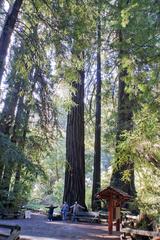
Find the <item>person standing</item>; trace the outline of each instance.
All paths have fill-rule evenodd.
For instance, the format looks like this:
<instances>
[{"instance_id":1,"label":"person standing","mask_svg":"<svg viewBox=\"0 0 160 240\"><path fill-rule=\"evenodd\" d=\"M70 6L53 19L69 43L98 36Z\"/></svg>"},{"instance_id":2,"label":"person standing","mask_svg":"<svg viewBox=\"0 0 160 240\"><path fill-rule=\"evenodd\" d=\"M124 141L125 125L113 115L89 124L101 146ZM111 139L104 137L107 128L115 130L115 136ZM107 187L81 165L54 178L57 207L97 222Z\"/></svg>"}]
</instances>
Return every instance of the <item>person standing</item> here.
<instances>
[{"instance_id":1,"label":"person standing","mask_svg":"<svg viewBox=\"0 0 160 240\"><path fill-rule=\"evenodd\" d=\"M80 207L82 209L86 209L84 207L77 203L77 201L73 204L75 205L73 205L69 208L73 208L73 213L72 222L77 222L77 216L79 212Z\"/></svg>"},{"instance_id":2,"label":"person standing","mask_svg":"<svg viewBox=\"0 0 160 240\"><path fill-rule=\"evenodd\" d=\"M64 203L61 208L62 220L65 221L66 221L67 217L67 214L69 210L69 206L66 201L65 203L64 201Z\"/></svg>"},{"instance_id":3,"label":"person standing","mask_svg":"<svg viewBox=\"0 0 160 240\"><path fill-rule=\"evenodd\" d=\"M59 206L54 206L51 204L48 211L48 221L52 221L53 219L53 217L54 209L58 207Z\"/></svg>"}]
</instances>

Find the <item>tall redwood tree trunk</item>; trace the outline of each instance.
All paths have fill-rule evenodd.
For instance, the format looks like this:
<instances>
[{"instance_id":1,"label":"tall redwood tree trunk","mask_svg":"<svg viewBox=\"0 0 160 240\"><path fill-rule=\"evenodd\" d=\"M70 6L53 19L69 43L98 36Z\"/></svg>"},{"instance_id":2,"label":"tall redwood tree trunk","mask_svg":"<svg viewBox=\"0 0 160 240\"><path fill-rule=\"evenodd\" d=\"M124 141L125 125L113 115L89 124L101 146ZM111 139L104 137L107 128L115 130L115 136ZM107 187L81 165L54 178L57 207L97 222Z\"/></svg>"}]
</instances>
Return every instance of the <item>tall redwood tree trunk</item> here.
<instances>
[{"instance_id":1,"label":"tall redwood tree trunk","mask_svg":"<svg viewBox=\"0 0 160 240\"><path fill-rule=\"evenodd\" d=\"M12 84L10 85L14 84L8 93L5 101L5 105L2 114L2 118L3 122L0 126L3 133L6 134L11 137L11 141L15 143L15 144L22 149L24 148L25 139L28 123L30 108L26 100L26 96L24 95L19 95L20 90L27 90L27 86L24 84L26 83L24 79L21 79L21 80L9 83ZM12 178L16 167L16 173L15 182L13 190L13 193L15 193L19 194L18 189L17 187L20 179L21 162L6 162L6 160L3 164L3 173L1 177L1 182L0 189L2 194L1 195L1 201L5 204L6 202L10 202L9 200L10 190L11 178ZM35 83L36 82L33 82L32 90L30 93L31 97L34 89ZM15 117L15 110L17 106L17 111ZM13 119L14 121L14 127L13 124ZM16 76L12 76L15 77L16 80ZM12 207L11 205L9 208ZM12 129L12 131L9 130Z\"/></svg>"},{"instance_id":2,"label":"tall redwood tree trunk","mask_svg":"<svg viewBox=\"0 0 160 240\"><path fill-rule=\"evenodd\" d=\"M133 114L133 107L134 101L130 97L128 93L127 94L125 89L126 85L124 78L127 76L127 69L124 69L122 65L120 63L119 79L118 106L117 127L116 141L117 145L118 145L120 141L123 141L122 134L124 130L128 131L132 130L133 124L132 120ZM114 169L113 170L111 181L111 185L120 189L126 192L131 195L135 195L136 191L135 189L134 176L134 163L127 162L129 163L127 164L123 164ZM130 181L124 182L126 181L122 180L123 174L125 170L129 170L130 172ZM119 31L119 42L122 43L123 41L123 35L122 31ZM119 53L119 56L120 62L125 52L121 49Z\"/></svg>"},{"instance_id":3,"label":"tall redwood tree trunk","mask_svg":"<svg viewBox=\"0 0 160 240\"><path fill-rule=\"evenodd\" d=\"M5 161L4 166L3 177L2 175L1 185L2 201L4 204L9 201L8 200L10 187L10 186L12 175L14 171L15 166L15 162L12 161L10 162ZM22 116L22 113L23 109L25 110L23 102L24 100L24 96L20 97L19 98L19 102L17 108L16 121L15 122L16 126L16 130L17 130L19 135L22 134L23 128L23 121L25 120L23 116L23 119L21 115L21 119L20 117L20 113ZM14 132L13 131L15 137L15 130ZM12 140L13 142L13 138L12 136ZM18 115L19 118L17 118ZM15 143L17 142L15 141L14 141ZM18 139L18 136L17 137Z\"/></svg>"},{"instance_id":4,"label":"tall redwood tree trunk","mask_svg":"<svg viewBox=\"0 0 160 240\"><path fill-rule=\"evenodd\" d=\"M0 118L0 132L9 136L10 136L12 127L13 127L13 123L15 116L15 112L17 104L18 98L20 96L18 96L21 86L21 81L18 81L14 84L13 82L9 84L9 89L10 89L7 93L6 98L4 104L4 105ZM1 181L3 176L4 168L4 164L3 159L0 158L0 189L2 186Z\"/></svg>"},{"instance_id":5,"label":"tall redwood tree trunk","mask_svg":"<svg viewBox=\"0 0 160 240\"><path fill-rule=\"evenodd\" d=\"M11 10L9 10L9 12L6 18L6 19L0 38L0 84L1 82L4 70L6 57L7 56L7 52L10 42L12 34L14 30L18 15L20 8L22 4L23 0L15 0L15 1Z\"/></svg>"},{"instance_id":6,"label":"tall redwood tree trunk","mask_svg":"<svg viewBox=\"0 0 160 240\"><path fill-rule=\"evenodd\" d=\"M129 99L129 95L125 92L125 82L121 79L123 78L123 74L127 74L122 72L120 74L119 81L119 85L118 110L117 129L117 134L116 138L117 144L118 146L119 141L123 141L123 140L121 136L122 132L125 130L129 131L132 130L132 119L133 111L132 113L133 102ZM127 164L123 164L119 166L115 170L114 168L111 181L111 185L120 189L126 192L131 195L135 195L134 173L134 165L133 163L129 163ZM123 174L125 170L129 170L130 172L130 181L125 182L122 180Z\"/></svg>"},{"instance_id":7,"label":"tall redwood tree trunk","mask_svg":"<svg viewBox=\"0 0 160 240\"><path fill-rule=\"evenodd\" d=\"M85 75L84 70L80 70L79 73L80 78L79 82L75 82L73 85L75 89L75 93L72 98L74 105L71 110L68 114L67 124L66 143L66 161L67 159L65 175L64 196L64 201L67 201L69 205L73 204L76 200L77 202L84 206L85 204L85 168L84 145L84 83Z\"/></svg>"},{"instance_id":8,"label":"tall redwood tree trunk","mask_svg":"<svg viewBox=\"0 0 160 240\"><path fill-rule=\"evenodd\" d=\"M100 201L97 201L96 196L96 194L99 190L100 192L101 182L101 27L100 18L98 23L97 30L98 47L97 52L97 77L96 96L96 106L95 125L95 134L94 153L94 162L93 177L92 196L92 210L98 210L101 206Z\"/></svg>"},{"instance_id":9,"label":"tall redwood tree trunk","mask_svg":"<svg viewBox=\"0 0 160 240\"><path fill-rule=\"evenodd\" d=\"M22 83L20 80L14 83L9 83L8 91L6 96L4 105L0 118L0 132L4 133L5 134L10 135L10 130L12 127L15 115L15 110L17 105L18 97L19 99L19 94Z\"/></svg>"},{"instance_id":10,"label":"tall redwood tree trunk","mask_svg":"<svg viewBox=\"0 0 160 240\"><path fill-rule=\"evenodd\" d=\"M17 112L15 120L14 128L13 130L12 141L16 143L20 149L24 150L25 143L27 130L28 126L29 117L30 113L30 106L27 105L27 102L24 102L24 96L21 96L19 100L19 103ZM19 194L20 190L19 185L20 184L21 172L22 163L20 162L15 163L16 167L15 166L16 171L15 178L12 195L13 195L15 199L16 199Z\"/></svg>"}]
</instances>

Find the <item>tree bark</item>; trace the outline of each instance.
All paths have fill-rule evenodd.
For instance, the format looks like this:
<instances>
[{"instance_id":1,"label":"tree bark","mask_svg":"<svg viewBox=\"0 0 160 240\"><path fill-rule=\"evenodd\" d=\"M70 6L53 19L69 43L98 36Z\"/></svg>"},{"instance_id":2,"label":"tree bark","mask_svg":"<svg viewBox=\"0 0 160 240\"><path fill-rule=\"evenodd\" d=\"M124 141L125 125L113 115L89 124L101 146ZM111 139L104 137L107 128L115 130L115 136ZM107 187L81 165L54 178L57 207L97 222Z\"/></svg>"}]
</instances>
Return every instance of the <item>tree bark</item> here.
<instances>
[{"instance_id":1,"label":"tree bark","mask_svg":"<svg viewBox=\"0 0 160 240\"><path fill-rule=\"evenodd\" d=\"M10 132L11 139L19 148L23 149L24 147L28 123L30 110L30 107L25 99L27 95L21 95L23 96L19 96L15 99L18 99L18 106L16 101L17 108L17 112L16 115L13 129L12 134ZM4 203L9 201L10 189L11 179L16 168L15 184L14 182L13 192L15 195L20 193L18 188L20 179L20 172L22 163L20 162L5 162L4 165L4 169L1 183L2 201ZM19 91L17 89L17 96L19 92L21 89L22 90L27 90L25 85L25 81L22 79L19 83ZM32 91L29 93L32 95L34 89L35 83L34 83L32 87ZM10 96L14 95L14 91L12 91ZM11 204L10 207L13 207L14 203Z\"/></svg>"},{"instance_id":2,"label":"tree bark","mask_svg":"<svg viewBox=\"0 0 160 240\"><path fill-rule=\"evenodd\" d=\"M20 138L22 141L23 144L23 126L25 119L23 115L23 114L25 111L24 105L23 100L24 102L24 96L21 96L19 100L19 102L16 117L14 128L14 132L12 138L12 142L16 142L14 143L20 142ZM8 201L10 186L12 176L16 163L14 162L8 162L6 163L5 163L3 176L2 181L2 194L3 192L2 198L4 203ZM17 164L20 165L20 163Z\"/></svg>"},{"instance_id":3,"label":"tree bark","mask_svg":"<svg viewBox=\"0 0 160 240\"><path fill-rule=\"evenodd\" d=\"M21 96L19 100L19 104L16 116L13 132L12 139L13 143L14 141L18 146L19 148L24 149L26 136L28 125L30 110L30 106L29 108L25 102L24 104L24 96ZM19 194L20 189L19 188L21 173L22 162L17 162L16 165L16 171L14 184L13 188L13 192L12 192L15 199L16 199L18 194Z\"/></svg>"},{"instance_id":4,"label":"tree bark","mask_svg":"<svg viewBox=\"0 0 160 240\"><path fill-rule=\"evenodd\" d=\"M95 134L94 153L94 164L93 177L92 196L92 210L96 210L100 209L101 206L100 201L97 200L96 197L97 192L100 191L101 183L101 28L100 17L98 21L97 32L98 37L97 60L97 77L96 96L96 106L95 125Z\"/></svg>"},{"instance_id":5,"label":"tree bark","mask_svg":"<svg viewBox=\"0 0 160 240\"><path fill-rule=\"evenodd\" d=\"M119 142L124 140L123 139L121 135L125 129L126 130L128 131L132 130L132 121L133 111L132 113L133 102L129 99L129 95L125 92L125 83L122 79L125 73L121 72L120 74L119 83L119 87L118 106L118 110L117 129L117 133L116 137L117 147L119 143ZM111 180L111 185L124 191L131 195L135 195L136 190L135 192L134 175L134 164L129 162L127 164L123 164L119 166L115 169L113 169L113 172ZM123 174L125 170L129 170L130 172L130 180L129 182L125 182L122 180Z\"/></svg>"},{"instance_id":6,"label":"tree bark","mask_svg":"<svg viewBox=\"0 0 160 240\"><path fill-rule=\"evenodd\" d=\"M9 84L9 89L10 89L7 93L3 109L1 114L0 123L0 132L9 136L10 136L13 123L15 116L15 110L17 105L19 90L20 92L21 82L19 81L12 86L10 86L14 83ZM0 178L1 188L3 183L1 182L2 180L3 175L4 171L4 164L3 159L0 159ZM12 174L10 173L8 177ZM8 164L7 162L6 164Z\"/></svg>"},{"instance_id":7,"label":"tree bark","mask_svg":"<svg viewBox=\"0 0 160 240\"><path fill-rule=\"evenodd\" d=\"M23 0L15 0L15 1L11 10L9 10L9 12L6 18L6 19L2 32L0 39L0 84L2 79L2 78L4 70L6 57L7 56L7 52L10 42L12 34L14 30L18 15L20 8L22 4Z\"/></svg>"},{"instance_id":8,"label":"tree bark","mask_svg":"<svg viewBox=\"0 0 160 240\"><path fill-rule=\"evenodd\" d=\"M14 141L18 146L20 149L24 150L26 138L27 131L28 129L28 125L31 107L29 102L26 100L24 100L24 96L21 96L19 99L19 103L14 125L12 138L11 138L13 143ZM21 175L22 164L23 163L20 162L16 163L16 171L14 184L12 193L15 199L16 199L19 194L19 191ZM32 86L31 92L29 93L30 95L29 99L31 99L32 98L35 87L35 85L38 80L39 69L37 70L36 68L33 78L30 79ZM32 67L30 74L31 77L34 70L34 67Z\"/></svg>"},{"instance_id":9,"label":"tree bark","mask_svg":"<svg viewBox=\"0 0 160 240\"><path fill-rule=\"evenodd\" d=\"M10 131L12 127L13 122L15 117L15 111L17 104L18 99L21 86L22 82L20 81L18 81L14 83L10 83L8 89L9 87L9 91L8 91L6 96L4 105L3 110L1 114L0 121L0 132L1 132L7 135L10 135Z\"/></svg>"},{"instance_id":10,"label":"tree bark","mask_svg":"<svg viewBox=\"0 0 160 240\"><path fill-rule=\"evenodd\" d=\"M119 80L118 101L118 107L117 126L116 143L118 147L119 141L123 141L123 139L122 135L125 130L128 131L132 130L133 124L132 120L133 114L133 107L134 103L133 99L130 99L129 94L125 92L127 91L125 90L126 84L124 78L128 75L127 70L128 69L124 69L122 65L120 64ZM126 192L131 195L135 195L136 191L135 189L134 176L134 163L128 162L128 164L123 164L114 169L113 170L111 181L111 185L120 189ZM130 180L129 182L125 182L122 180L123 174L125 170L129 170L130 172ZM123 34L121 30L119 32L119 42L122 43L123 41ZM119 56L120 61L125 53L122 49L121 51L120 49Z\"/></svg>"},{"instance_id":11,"label":"tree bark","mask_svg":"<svg viewBox=\"0 0 160 240\"><path fill-rule=\"evenodd\" d=\"M85 168L84 145L84 83L85 75L84 70L79 70L79 74L80 78L79 82L74 82L75 93L72 98L74 105L71 110L68 114L67 124L66 143L66 162L67 160L66 167L65 175L64 196L64 201L71 205L76 201L83 206L85 206Z\"/></svg>"}]
</instances>

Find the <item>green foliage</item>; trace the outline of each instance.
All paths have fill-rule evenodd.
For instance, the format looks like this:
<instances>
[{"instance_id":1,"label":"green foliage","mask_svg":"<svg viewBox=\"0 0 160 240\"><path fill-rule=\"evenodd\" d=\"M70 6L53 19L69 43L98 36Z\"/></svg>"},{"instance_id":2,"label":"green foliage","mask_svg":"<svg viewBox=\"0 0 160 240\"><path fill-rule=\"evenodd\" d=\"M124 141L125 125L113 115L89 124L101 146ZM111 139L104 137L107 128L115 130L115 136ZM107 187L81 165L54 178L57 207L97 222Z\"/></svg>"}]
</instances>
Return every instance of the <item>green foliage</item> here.
<instances>
[{"instance_id":1,"label":"green foliage","mask_svg":"<svg viewBox=\"0 0 160 240\"><path fill-rule=\"evenodd\" d=\"M42 203L50 204L52 203L60 205L62 203L63 193L64 178L65 162L65 143L63 138L59 137L52 146L52 148L47 149L46 147L44 153L39 159L38 159L45 173L45 179L43 176L39 176L36 181L33 185L33 190L30 199L36 199L37 197L40 198L40 203L43 199L45 201ZM33 150L34 152L34 148L33 146Z\"/></svg>"},{"instance_id":2,"label":"green foliage","mask_svg":"<svg viewBox=\"0 0 160 240\"><path fill-rule=\"evenodd\" d=\"M32 169L33 171L34 165L26 157L22 151L13 143L12 143L8 137L1 133L0 134L0 151L1 161L11 163L9 162L15 163L13 162L21 163L26 167L31 170Z\"/></svg>"},{"instance_id":3,"label":"green foliage","mask_svg":"<svg viewBox=\"0 0 160 240\"><path fill-rule=\"evenodd\" d=\"M159 199L158 194L159 196L158 180L160 176L160 158L159 135L159 131L160 127L159 122L159 112L154 112L146 106L139 112L135 115L134 122L134 128L132 132L125 132L123 136L124 136L124 141L118 144L117 152L116 156L118 160L118 164L127 164L131 162L134 162L136 173L137 188L139 203L140 208L145 211L159 211L159 204L158 206ZM126 181L130 179L130 173L127 169L124 173L123 178Z\"/></svg>"},{"instance_id":4,"label":"green foliage","mask_svg":"<svg viewBox=\"0 0 160 240\"><path fill-rule=\"evenodd\" d=\"M128 24L130 20L132 12L133 12L133 9L134 11L137 6L138 8L138 3L133 3L135 4L130 5L127 7L121 10L121 24L124 29Z\"/></svg>"},{"instance_id":5,"label":"green foliage","mask_svg":"<svg viewBox=\"0 0 160 240\"><path fill-rule=\"evenodd\" d=\"M37 175L43 175L44 177L44 172L41 167L41 166L35 163L34 163L29 159L26 156L14 143L12 143L8 137L1 133L0 134L0 162L3 167L4 162L5 163L5 167L12 168L12 172L17 170L17 166L21 166L22 172L21 178L19 182L16 186L16 192L14 188L15 175L13 175L11 179L9 192L6 190L1 190L1 193L4 197L4 195L8 196L8 200L7 201L9 205L13 209L17 209L17 210L27 201L28 197L28 193L30 192L31 188L32 182L36 179ZM2 205L6 206L6 202L2 201Z\"/></svg>"},{"instance_id":6,"label":"green foliage","mask_svg":"<svg viewBox=\"0 0 160 240\"><path fill-rule=\"evenodd\" d=\"M125 132L123 135L125 140L124 141L119 143L117 151L117 155L119 159L120 162L124 162L133 161L136 159L136 161L141 161L148 162L148 164L154 167L158 167L159 161L159 127L158 112L154 112L151 110L146 106L144 106L144 107L140 112L135 115L134 128L132 132ZM152 162L152 158L151 160L150 158L152 154L155 158L155 161Z\"/></svg>"},{"instance_id":7,"label":"green foliage","mask_svg":"<svg viewBox=\"0 0 160 240\"><path fill-rule=\"evenodd\" d=\"M60 179L59 180L55 182L54 187L53 195L54 199L54 203L58 204L60 206L63 201L63 197L64 183L64 179L62 178Z\"/></svg>"}]
</instances>

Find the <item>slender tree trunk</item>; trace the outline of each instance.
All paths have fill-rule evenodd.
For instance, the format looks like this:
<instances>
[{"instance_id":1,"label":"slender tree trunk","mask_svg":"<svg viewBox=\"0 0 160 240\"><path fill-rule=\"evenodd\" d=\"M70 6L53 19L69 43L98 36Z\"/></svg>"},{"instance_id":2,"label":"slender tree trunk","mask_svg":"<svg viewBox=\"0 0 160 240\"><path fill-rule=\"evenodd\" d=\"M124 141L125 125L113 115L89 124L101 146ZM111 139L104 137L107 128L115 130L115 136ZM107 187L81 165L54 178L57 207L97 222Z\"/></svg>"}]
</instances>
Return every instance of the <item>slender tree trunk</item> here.
<instances>
[{"instance_id":1,"label":"slender tree trunk","mask_svg":"<svg viewBox=\"0 0 160 240\"><path fill-rule=\"evenodd\" d=\"M22 95L24 96L19 96L16 116L12 134L10 132L12 142L13 142L17 145L22 149L24 148L25 139L28 123L30 108L27 103L26 101L24 104L24 99L26 96ZM5 162L4 166L4 170L2 178L1 187L2 196L2 200L4 203L9 201L10 185L12 176L15 169L16 169L16 173L15 182L13 189L13 191L15 195L19 193L18 189L20 178L21 162L16 163L14 162ZM20 83L21 87L19 85L19 90L21 89L26 90L25 82L23 79ZM35 84L34 82L32 89L33 88L30 94L32 95ZM10 96L14 95L14 91L12 91ZM14 203L13 204L9 207L13 207ZM17 101L16 103L15 107L17 105ZM19 91L17 91L18 95Z\"/></svg>"},{"instance_id":2,"label":"slender tree trunk","mask_svg":"<svg viewBox=\"0 0 160 240\"><path fill-rule=\"evenodd\" d=\"M10 208L14 207L14 202L12 202L12 205L9 200L9 196L10 190L11 179L13 175L14 170L16 169L15 183L14 184L13 190L14 196L17 196L19 193L19 186L20 176L21 166L21 162L16 162L18 163L12 162L5 162L3 176L1 184L1 194L2 192L1 201L5 204L7 201L8 203L10 202L9 207ZM18 106L17 111L14 128L13 127L13 132L11 140L21 148L23 149L24 148L25 138L27 130L29 115L29 111L25 104L24 103L24 96L22 96L19 98L19 102Z\"/></svg>"},{"instance_id":3,"label":"slender tree trunk","mask_svg":"<svg viewBox=\"0 0 160 240\"><path fill-rule=\"evenodd\" d=\"M1 180L3 173L4 168L4 164L1 158L0 159L0 189L1 189ZM1 194L0 193L0 195L1 195ZM0 191L1 191L1 190L0 190Z\"/></svg>"},{"instance_id":4,"label":"slender tree trunk","mask_svg":"<svg viewBox=\"0 0 160 240\"><path fill-rule=\"evenodd\" d=\"M12 142L20 142L20 138L22 141L23 135L23 123L25 120L24 116L22 116L24 110L23 110L24 108L25 110L23 100L24 102L24 96L23 96L19 98L19 102L17 111L16 118L15 122L13 135L12 138ZM4 172L2 180L2 189L3 197L2 195L3 201L4 203L8 201L9 192L10 188L10 186L12 175L13 172L16 164L15 162L5 162Z\"/></svg>"},{"instance_id":5,"label":"slender tree trunk","mask_svg":"<svg viewBox=\"0 0 160 240\"><path fill-rule=\"evenodd\" d=\"M16 82L14 86L11 86L9 84L9 88L11 87L11 88L8 92L6 97L3 109L1 114L0 123L0 132L9 136L11 133L11 131L13 123L15 116L15 111L17 104L18 98L18 94L20 90L20 88L21 82L19 81L20 82ZM1 184L0 188L3 186L1 180L2 182L2 179L4 171L4 163L3 159L0 158L0 184ZM5 175L4 177L6 178ZM6 164L8 164L7 162ZM10 177L10 174L9 175Z\"/></svg>"},{"instance_id":6,"label":"slender tree trunk","mask_svg":"<svg viewBox=\"0 0 160 240\"><path fill-rule=\"evenodd\" d=\"M79 71L80 81L74 84L75 89L75 93L72 98L74 105L71 110L68 114L67 124L66 143L66 159L67 161L65 174L64 197L64 201L67 201L69 205L73 204L76 200L81 205L85 206L85 168L84 145L84 83L85 75L84 70Z\"/></svg>"},{"instance_id":7,"label":"slender tree trunk","mask_svg":"<svg viewBox=\"0 0 160 240\"><path fill-rule=\"evenodd\" d=\"M1 191L0 201L1 201L3 205L7 207L7 205L6 205L8 202L9 188L11 180L13 168L13 163L7 162L5 162L5 167L3 175L3 178L1 182L1 186L0 193Z\"/></svg>"},{"instance_id":8,"label":"slender tree trunk","mask_svg":"<svg viewBox=\"0 0 160 240\"><path fill-rule=\"evenodd\" d=\"M12 127L15 116L15 110L17 105L18 97L20 96L18 96L21 86L22 82L21 81L17 81L14 85L14 83L9 84L9 89L6 96L4 105L0 118L0 132L1 132L7 135L10 135L11 132L10 131Z\"/></svg>"},{"instance_id":9,"label":"slender tree trunk","mask_svg":"<svg viewBox=\"0 0 160 240\"><path fill-rule=\"evenodd\" d=\"M9 84L9 89L10 89L7 93L3 109L1 114L0 125L0 132L9 136L10 136L11 132L11 130L15 115L15 111L17 104L18 98L18 94L20 90L21 81L18 82L16 82L15 85ZM4 202L5 204L7 197L8 199L8 194L9 184L11 180L12 173L13 167L13 163L9 163L6 160L4 164L4 160L0 158L0 169L1 167L0 176L0 201Z\"/></svg>"},{"instance_id":10,"label":"slender tree trunk","mask_svg":"<svg viewBox=\"0 0 160 240\"><path fill-rule=\"evenodd\" d=\"M16 116L15 123L13 131L12 140L14 142L23 150L24 148L26 136L28 125L30 110L30 106L29 108L25 102L24 104L24 96L20 97L18 109ZM12 193L15 199L16 199L18 194L19 194L20 190L19 187L20 189L19 183L20 185L21 170L22 164L21 162L17 162L16 165L16 169L15 180Z\"/></svg>"},{"instance_id":11,"label":"slender tree trunk","mask_svg":"<svg viewBox=\"0 0 160 240\"><path fill-rule=\"evenodd\" d=\"M12 34L14 30L18 15L20 8L22 4L23 0L15 0L15 1L11 10L9 10L9 12L6 18L6 19L0 38L0 84L1 82L4 70L6 57L7 56L7 52L10 42Z\"/></svg>"},{"instance_id":12,"label":"slender tree trunk","mask_svg":"<svg viewBox=\"0 0 160 240\"><path fill-rule=\"evenodd\" d=\"M15 122L13 130L12 141L16 143L20 149L24 150L26 138L27 131L28 129L28 125L31 107L29 102L26 100L24 103L24 96L21 96L19 100L18 110L16 115ZM12 194L16 200L17 197L20 193L20 181L21 177L22 163L20 162L16 164L16 171L14 184ZM39 75L39 69L36 69L35 72L34 76L32 77L34 71L34 67L32 67L32 68L29 75L30 75L30 79L32 86L30 94L29 101L32 98L35 87L36 82L38 81Z\"/></svg>"},{"instance_id":13,"label":"slender tree trunk","mask_svg":"<svg viewBox=\"0 0 160 240\"><path fill-rule=\"evenodd\" d=\"M13 193L12 191L15 200L16 200L18 195L21 194L20 188L20 184L21 174L22 167L21 163L18 163L16 167L15 182L14 180ZM16 203L18 202L16 201L15 201ZM17 207L18 209L18 206Z\"/></svg>"},{"instance_id":14,"label":"slender tree trunk","mask_svg":"<svg viewBox=\"0 0 160 240\"><path fill-rule=\"evenodd\" d=\"M117 146L121 140L122 141L123 141L122 134L124 130L128 131L132 130L133 124L132 120L133 112L133 108L134 102L131 98L130 100L129 94L125 91L126 84L124 80L128 73L127 74L127 69L123 69L122 65L121 67L120 65L119 79L119 83L118 102L118 107L117 128L117 133L116 138ZM128 162L128 164L123 164L119 166L115 169L113 169L113 172L111 180L111 185L120 189L126 192L131 195L135 195L136 190L135 192L134 173L134 164ZM130 172L130 180L129 182L125 182L122 180L123 174L125 170L129 170ZM123 41L123 35L122 31L119 31L119 42L122 43ZM120 60L121 60L124 54L124 50L120 50L119 56Z\"/></svg>"},{"instance_id":15,"label":"slender tree trunk","mask_svg":"<svg viewBox=\"0 0 160 240\"><path fill-rule=\"evenodd\" d=\"M95 119L95 134L94 153L94 164L93 177L92 196L92 210L96 210L100 209L101 206L100 201L96 200L96 193L100 190L101 184L101 27L100 18L99 20L97 30L98 40L97 59L97 79L96 98L96 114Z\"/></svg>"},{"instance_id":16,"label":"slender tree trunk","mask_svg":"<svg viewBox=\"0 0 160 240\"><path fill-rule=\"evenodd\" d=\"M58 165L58 161L56 161L55 167L56 177L56 181L59 181L60 178Z\"/></svg>"},{"instance_id":17,"label":"slender tree trunk","mask_svg":"<svg viewBox=\"0 0 160 240\"><path fill-rule=\"evenodd\" d=\"M20 96L19 101L18 108L15 120L14 129L13 127L13 132L11 140L23 149L24 147L25 139L28 123L29 116L29 112L30 112L28 108L24 102L24 96Z\"/></svg>"}]
</instances>

